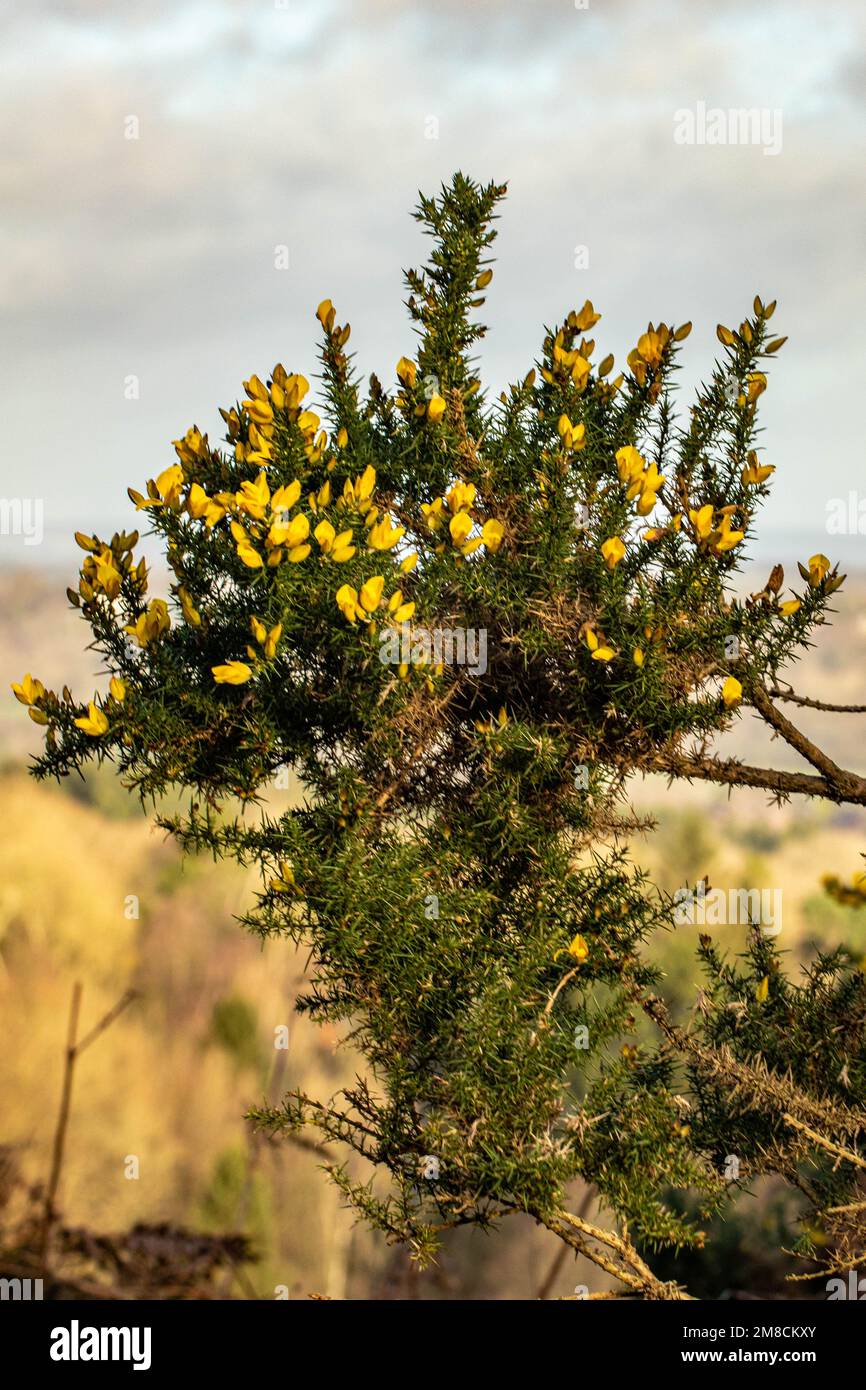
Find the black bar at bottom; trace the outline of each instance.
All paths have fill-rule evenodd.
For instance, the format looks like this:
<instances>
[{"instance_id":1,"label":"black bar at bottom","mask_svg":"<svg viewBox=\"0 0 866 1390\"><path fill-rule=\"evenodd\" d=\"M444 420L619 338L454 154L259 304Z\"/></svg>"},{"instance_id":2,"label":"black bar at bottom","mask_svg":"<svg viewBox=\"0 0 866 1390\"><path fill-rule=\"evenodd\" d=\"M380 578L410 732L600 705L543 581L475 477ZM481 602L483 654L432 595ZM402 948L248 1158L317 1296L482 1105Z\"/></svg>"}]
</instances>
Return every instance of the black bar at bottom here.
<instances>
[{"instance_id":1,"label":"black bar at bottom","mask_svg":"<svg viewBox=\"0 0 866 1390\"><path fill-rule=\"evenodd\" d=\"M423 1363L429 1376L454 1370L458 1344L447 1343L449 1328L460 1335L458 1362L463 1373L474 1364L488 1376L501 1357L504 1370L517 1345L540 1370L550 1357L565 1370L571 1360L576 1374L585 1357L608 1364L612 1374L680 1371L688 1379L714 1367L729 1370L759 1365L769 1377L797 1366L831 1373L859 1360L865 1319L858 1309L839 1301L633 1303L629 1302L555 1301L547 1303L417 1301L411 1304L310 1301L280 1302L21 1302L0 1300L0 1327L5 1363L55 1379L98 1379L105 1374L161 1377L181 1373L230 1375L296 1374L312 1355L331 1381L340 1373L357 1377L364 1361L366 1374L392 1383Z\"/></svg>"}]
</instances>

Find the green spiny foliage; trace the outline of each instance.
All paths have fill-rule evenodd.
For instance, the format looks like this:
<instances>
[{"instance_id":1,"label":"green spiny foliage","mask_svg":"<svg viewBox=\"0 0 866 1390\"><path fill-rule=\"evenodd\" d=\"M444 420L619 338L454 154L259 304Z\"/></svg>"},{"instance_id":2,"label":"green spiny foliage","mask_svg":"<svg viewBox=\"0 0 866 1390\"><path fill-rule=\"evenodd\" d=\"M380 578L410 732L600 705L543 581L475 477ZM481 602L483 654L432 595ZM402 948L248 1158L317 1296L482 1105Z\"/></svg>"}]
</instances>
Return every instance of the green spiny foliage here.
<instances>
[{"instance_id":1,"label":"green spiny foliage","mask_svg":"<svg viewBox=\"0 0 866 1390\"><path fill-rule=\"evenodd\" d=\"M808 644L842 578L820 554L803 567L801 592L784 600L778 566L760 592L741 603L732 584L773 471L757 457L757 408L779 340L761 299L737 331L718 328L723 355L684 419L674 411L674 374L690 325L649 324L619 376L589 336L599 317L590 302L545 331L536 364L496 400L487 400L471 355L485 331L473 316L485 300L495 208L506 190L458 176L416 214L434 244L426 268L405 276L418 352L397 362L397 386L362 389L330 300L319 306L322 420L304 402L310 383L279 365L223 414L227 440L217 448L194 426L176 445L177 460L131 498L161 541L171 575L170 594L152 599L136 533L78 537L86 558L71 602L80 609L113 682L87 706L28 677L15 691L47 733L37 776L61 776L109 758L142 799L188 788L189 811L162 821L185 848L260 866L263 890L245 923L253 932L303 941L312 949L310 983L299 1006L317 1020L345 1020L370 1073L331 1104L299 1094L255 1118L277 1129L313 1125L368 1158L390 1181L363 1183L341 1166L334 1177L367 1220L429 1258L443 1227L527 1211L581 1250L589 1234L563 1211L566 1185L582 1176L647 1247L701 1245L701 1222L730 1192L723 1159L738 1144L748 1173L794 1168L816 1150L776 1112L754 1127L754 1095L737 1108L756 1058L768 1073L792 1068L790 1112L829 1107L836 1043L820 1044L862 999L862 977L832 957L798 990L763 956L740 976L702 947L712 981L699 1027L681 1037L654 992L662 984L644 946L674 907L629 861L622 839L636 826L623 791L631 773L705 757L709 741ZM638 1292L667 1296L622 1237L602 1238L602 1263ZM267 787L286 765L302 779L302 802L279 816L266 806ZM815 1203L855 1182L847 1160L819 1180ZM852 1115L864 1096L863 1061L850 1067L844 1096ZM638 1013L653 1016L662 1033L653 1045L635 1041ZM689 1216L671 1191L692 1192Z\"/></svg>"}]
</instances>

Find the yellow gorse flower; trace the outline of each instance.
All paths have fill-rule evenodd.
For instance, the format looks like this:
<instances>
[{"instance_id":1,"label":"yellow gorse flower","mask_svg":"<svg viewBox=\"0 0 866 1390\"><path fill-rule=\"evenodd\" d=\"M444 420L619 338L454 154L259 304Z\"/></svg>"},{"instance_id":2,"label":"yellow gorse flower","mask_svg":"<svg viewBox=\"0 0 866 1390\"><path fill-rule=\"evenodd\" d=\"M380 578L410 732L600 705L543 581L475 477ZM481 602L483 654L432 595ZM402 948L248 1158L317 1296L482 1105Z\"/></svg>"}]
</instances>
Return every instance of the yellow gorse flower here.
<instances>
[{"instance_id":1,"label":"yellow gorse flower","mask_svg":"<svg viewBox=\"0 0 866 1390\"><path fill-rule=\"evenodd\" d=\"M483 522L481 537L482 542L491 553L496 553L501 546L504 535L504 529L501 522L492 518Z\"/></svg>"},{"instance_id":2,"label":"yellow gorse flower","mask_svg":"<svg viewBox=\"0 0 866 1390\"><path fill-rule=\"evenodd\" d=\"M186 501L187 511L192 519L204 519L206 526L210 529L226 515L226 509L208 496L199 483L195 482L191 485Z\"/></svg>"},{"instance_id":3,"label":"yellow gorse flower","mask_svg":"<svg viewBox=\"0 0 866 1390\"><path fill-rule=\"evenodd\" d=\"M375 487L376 479L375 469L371 465L367 465L363 472L359 475L353 481L347 478L344 483L342 499L340 505L349 507L353 506L363 514L369 513L372 508L371 498Z\"/></svg>"},{"instance_id":4,"label":"yellow gorse flower","mask_svg":"<svg viewBox=\"0 0 866 1390\"><path fill-rule=\"evenodd\" d=\"M335 321L335 309L330 299L324 299L318 306L316 312L316 317L327 331L329 332Z\"/></svg>"},{"instance_id":5,"label":"yellow gorse flower","mask_svg":"<svg viewBox=\"0 0 866 1390\"><path fill-rule=\"evenodd\" d=\"M256 426L265 427L272 425L274 417L273 407L268 399L247 399L242 403L250 419Z\"/></svg>"},{"instance_id":6,"label":"yellow gorse flower","mask_svg":"<svg viewBox=\"0 0 866 1390\"><path fill-rule=\"evenodd\" d=\"M329 506L332 500L332 491L330 479L327 479L317 493L311 491L308 496L309 505L312 512L315 513Z\"/></svg>"},{"instance_id":7,"label":"yellow gorse flower","mask_svg":"<svg viewBox=\"0 0 866 1390\"><path fill-rule=\"evenodd\" d=\"M290 551L302 546L308 539L310 532L310 523L308 517L303 513L298 513L287 525L282 536L282 543L286 545Z\"/></svg>"},{"instance_id":8,"label":"yellow gorse flower","mask_svg":"<svg viewBox=\"0 0 866 1390\"><path fill-rule=\"evenodd\" d=\"M358 501L365 501L371 496L376 484L376 473L374 469L371 465L367 465L362 473L355 482L355 496Z\"/></svg>"},{"instance_id":9,"label":"yellow gorse flower","mask_svg":"<svg viewBox=\"0 0 866 1390\"><path fill-rule=\"evenodd\" d=\"M728 676L723 683L721 692L723 703L727 708L731 708L737 705L742 699L743 689L741 682L733 676Z\"/></svg>"},{"instance_id":10,"label":"yellow gorse flower","mask_svg":"<svg viewBox=\"0 0 866 1390\"><path fill-rule=\"evenodd\" d=\"M336 602L347 621L353 624L359 619L368 620L375 614L382 604L385 579L383 575L374 575L364 582L358 592L349 584L342 585L335 595ZM398 587L387 602L388 615L398 624L409 620L414 614L416 604L412 601L404 602L402 591ZM371 622L370 631L376 630Z\"/></svg>"},{"instance_id":11,"label":"yellow gorse flower","mask_svg":"<svg viewBox=\"0 0 866 1390\"><path fill-rule=\"evenodd\" d=\"M650 323L646 332L640 336L636 346L627 356L627 364L639 385L644 386L650 372L655 378L651 391L657 390L659 384L657 375L658 369L662 364L665 352L673 336L680 340L680 336L685 337L691 325L684 325L674 336L667 324L661 323L656 327Z\"/></svg>"},{"instance_id":12,"label":"yellow gorse flower","mask_svg":"<svg viewBox=\"0 0 866 1390\"><path fill-rule=\"evenodd\" d=\"M281 860L279 864L280 879L271 879L269 886L272 891L285 893L290 891L299 892L296 883L294 871L292 865L286 861Z\"/></svg>"},{"instance_id":13,"label":"yellow gorse flower","mask_svg":"<svg viewBox=\"0 0 866 1390\"><path fill-rule=\"evenodd\" d=\"M664 484L664 479L654 462L649 464L641 479L641 490L638 498L637 509L638 514L643 516L648 514L655 505L658 492Z\"/></svg>"},{"instance_id":14,"label":"yellow gorse flower","mask_svg":"<svg viewBox=\"0 0 866 1390\"><path fill-rule=\"evenodd\" d=\"M452 485L445 498L449 511L453 514L470 509L475 501L476 489L473 484L459 481Z\"/></svg>"},{"instance_id":15,"label":"yellow gorse flower","mask_svg":"<svg viewBox=\"0 0 866 1390\"><path fill-rule=\"evenodd\" d=\"M645 460L638 450L634 446L626 445L617 450L615 457L619 476L622 482L631 484L642 475L645 465Z\"/></svg>"},{"instance_id":16,"label":"yellow gorse flower","mask_svg":"<svg viewBox=\"0 0 866 1390\"><path fill-rule=\"evenodd\" d=\"M587 384L590 372L590 364L586 356L577 348L569 349L564 348L565 333L561 328L554 341L552 357L555 371L562 377L569 378L579 392L583 391ZM546 379L553 379L553 374L546 369L542 369Z\"/></svg>"},{"instance_id":17,"label":"yellow gorse flower","mask_svg":"<svg viewBox=\"0 0 866 1390\"><path fill-rule=\"evenodd\" d=\"M479 719L474 721L474 728L481 733L500 733L509 723L506 707L501 706L497 715L486 720ZM441 664L435 668L436 674L441 674L442 670Z\"/></svg>"},{"instance_id":18,"label":"yellow gorse flower","mask_svg":"<svg viewBox=\"0 0 866 1390\"><path fill-rule=\"evenodd\" d=\"M396 373L398 378L404 386L411 388L415 386L417 378L417 365L412 361L403 355L399 360L396 366Z\"/></svg>"},{"instance_id":19,"label":"yellow gorse flower","mask_svg":"<svg viewBox=\"0 0 866 1390\"><path fill-rule=\"evenodd\" d=\"M750 450L747 456L747 463L741 474L741 480L746 485L758 485L767 480L776 469L771 465L760 465L755 450Z\"/></svg>"},{"instance_id":20,"label":"yellow gorse flower","mask_svg":"<svg viewBox=\"0 0 866 1390\"><path fill-rule=\"evenodd\" d=\"M732 529L733 525L730 514L726 512L722 517L718 537L712 545L716 553L722 553L732 549L743 540L745 533L741 530Z\"/></svg>"},{"instance_id":21,"label":"yellow gorse flower","mask_svg":"<svg viewBox=\"0 0 866 1390\"><path fill-rule=\"evenodd\" d=\"M153 499L151 505L166 505L170 506L177 502L184 479L183 468L178 464L174 464L159 474L155 482L159 495L159 499Z\"/></svg>"},{"instance_id":22,"label":"yellow gorse flower","mask_svg":"<svg viewBox=\"0 0 866 1390\"><path fill-rule=\"evenodd\" d=\"M359 617L366 616L360 606L358 593L351 585L343 584L336 593L336 602L347 621L354 624Z\"/></svg>"},{"instance_id":23,"label":"yellow gorse flower","mask_svg":"<svg viewBox=\"0 0 866 1390\"><path fill-rule=\"evenodd\" d=\"M186 502L188 512L193 519L204 519L209 529L228 514L230 531L235 541L238 558L250 569L272 568L287 558L290 563L299 563L310 554L311 548L306 542L310 531L310 520L302 512L290 517L291 511L300 499L301 483L297 478L271 492L264 469L260 469L254 480L245 480L236 492L218 494L211 499L195 481L190 487ZM287 376L283 368L276 367L270 395L296 412L301 396L310 387L305 378ZM318 492L310 494L310 506L314 511L330 502L330 483L326 482ZM254 377L245 383L253 399L258 399L267 389L258 377ZM319 419L310 413L310 427L314 429ZM340 552L337 558L347 558Z\"/></svg>"},{"instance_id":24,"label":"yellow gorse flower","mask_svg":"<svg viewBox=\"0 0 866 1390\"><path fill-rule=\"evenodd\" d=\"M181 462L193 466L197 461L207 459L209 451L207 435L203 436L196 426L192 426L185 434L182 440L173 441L173 446Z\"/></svg>"},{"instance_id":25,"label":"yellow gorse flower","mask_svg":"<svg viewBox=\"0 0 866 1390\"><path fill-rule=\"evenodd\" d=\"M649 366L654 367L660 364L667 339L667 335L652 330L638 338L637 351L643 361Z\"/></svg>"},{"instance_id":26,"label":"yellow gorse flower","mask_svg":"<svg viewBox=\"0 0 866 1390\"><path fill-rule=\"evenodd\" d=\"M405 533L405 529L401 526L392 526L390 517L385 515L371 527L368 534L368 548L375 550L387 550L393 548L399 541Z\"/></svg>"},{"instance_id":27,"label":"yellow gorse flower","mask_svg":"<svg viewBox=\"0 0 866 1390\"><path fill-rule=\"evenodd\" d=\"M620 537L616 536L604 541L600 547L602 555L608 568L612 571L625 555L626 548L624 543Z\"/></svg>"},{"instance_id":28,"label":"yellow gorse flower","mask_svg":"<svg viewBox=\"0 0 866 1390\"><path fill-rule=\"evenodd\" d=\"M756 371L749 374L747 378L747 397L750 404L753 404L758 398L767 388L767 379L765 373Z\"/></svg>"},{"instance_id":29,"label":"yellow gorse flower","mask_svg":"<svg viewBox=\"0 0 866 1390\"><path fill-rule=\"evenodd\" d=\"M153 599L146 611L139 615L135 624L125 627L124 631L135 638L140 647L144 648L170 628L171 621L166 602L160 599Z\"/></svg>"},{"instance_id":30,"label":"yellow gorse flower","mask_svg":"<svg viewBox=\"0 0 866 1390\"><path fill-rule=\"evenodd\" d=\"M717 512L710 503L696 509L690 509L688 514L699 544L708 548L715 554L721 554L732 549L742 541L745 534L744 530L733 529L732 513L736 512L737 507L726 507Z\"/></svg>"},{"instance_id":31,"label":"yellow gorse flower","mask_svg":"<svg viewBox=\"0 0 866 1390\"><path fill-rule=\"evenodd\" d=\"M416 605L414 601L403 602L402 590L396 589L388 601L387 608L396 624L400 624L410 619L414 616Z\"/></svg>"},{"instance_id":32,"label":"yellow gorse flower","mask_svg":"<svg viewBox=\"0 0 866 1390\"><path fill-rule=\"evenodd\" d=\"M202 620L200 614L194 605L191 597L186 589L182 585L178 589L178 597L183 615L184 619L190 626L197 627L201 626Z\"/></svg>"},{"instance_id":33,"label":"yellow gorse flower","mask_svg":"<svg viewBox=\"0 0 866 1390\"><path fill-rule=\"evenodd\" d=\"M356 549L352 543L353 533L350 528L338 533L328 520L322 520L315 529L313 533L323 553L335 562L340 563L347 561L355 555Z\"/></svg>"},{"instance_id":34,"label":"yellow gorse flower","mask_svg":"<svg viewBox=\"0 0 866 1390\"><path fill-rule=\"evenodd\" d=\"M437 531L441 526L444 520L443 513L444 503L442 497L435 499L434 503L421 503L421 509L428 527L433 531Z\"/></svg>"},{"instance_id":35,"label":"yellow gorse flower","mask_svg":"<svg viewBox=\"0 0 866 1390\"><path fill-rule=\"evenodd\" d=\"M471 536L475 523L470 512L476 497L476 485L459 480L454 482L444 497L437 497L432 503L421 503L421 510L428 528L434 532L438 531L448 516L449 532L453 543L466 557L484 545L494 554L501 546L504 534L502 523L491 517L482 524L479 534ZM416 563L415 559L411 559L410 567Z\"/></svg>"},{"instance_id":36,"label":"yellow gorse flower","mask_svg":"<svg viewBox=\"0 0 866 1390\"><path fill-rule=\"evenodd\" d=\"M563 955L567 955L580 966L588 957L589 953L589 947L584 937L578 933L564 950L557 950L554 954L554 960L558 960Z\"/></svg>"},{"instance_id":37,"label":"yellow gorse flower","mask_svg":"<svg viewBox=\"0 0 866 1390\"><path fill-rule=\"evenodd\" d=\"M74 720L75 725L91 737L99 737L106 733L109 727L109 721L107 716L92 700L88 705L88 712L86 716L79 717Z\"/></svg>"},{"instance_id":38,"label":"yellow gorse flower","mask_svg":"<svg viewBox=\"0 0 866 1390\"><path fill-rule=\"evenodd\" d=\"M464 545L468 538L473 526L473 520L467 512L458 512L449 520L449 529L452 540L456 546L460 547Z\"/></svg>"},{"instance_id":39,"label":"yellow gorse flower","mask_svg":"<svg viewBox=\"0 0 866 1390\"><path fill-rule=\"evenodd\" d=\"M109 547L105 546L99 550L90 563L86 560L82 573L88 574L92 585L95 591L101 590L111 601L119 595L122 581L122 575L115 563L114 555Z\"/></svg>"},{"instance_id":40,"label":"yellow gorse flower","mask_svg":"<svg viewBox=\"0 0 866 1390\"><path fill-rule=\"evenodd\" d=\"M222 664L211 667L214 679L217 684L227 684L238 685L246 682L252 677L252 668L247 664L238 660L232 660Z\"/></svg>"},{"instance_id":41,"label":"yellow gorse flower","mask_svg":"<svg viewBox=\"0 0 866 1390\"><path fill-rule=\"evenodd\" d=\"M264 565L264 561L261 555L255 548L247 538L237 542L237 555L246 566L250 568L262 568Z\"/></svg>"},{"instance_id":42,"label":"yellow gorse flower","mask_svg":"<svg viewBox=\"0 0 866 1390\"><path fill-rule=\"evenodd\" d=\"M320 418L314 411L307 409L299 414L296 421L298 428L305 437L309 445L311 440L316 437L321 423Z\"/></svg>"},{"instance_id":43,"label":"yellow gorse flower","mask_svg":"<svg viewBox=\"0 0 866 1390\"><path fill-rule=\"evenodd\" d=\"M235 501L238 512L246 513L257 520L263 520L271 499L271 495L264 471L260 471L255 481L243 481L240 489L235 495Z\"/></svg>"},{"instance_id":44,"label":"yellow gorse flower","mask_svg":"<svg viewBox=\"0 0 866 1390\"><path fill-rule=\"evenodd\" d=\"M589 627L585 634L587 646L590 651L592 659L606 663L613 659L616 654L614 650L609 646L604 638L600 638L594 629Z\"/></svg>"},{"instance_id":45,"label":"yellow gorse flower","mask_svg":"<svg viewBox=\"0 0 866 1390\"><path fill-rule=\"evenodd\" d=\"M590 330L601 319L601 314L594 310L592 302L587 299L579 312L570 314L570 325L577 331L583 333Z\"/></svg>"},{"instance_id":46,"label":"yellow gorse flower","mask_svg":"<svg viewBox=\"0 0 866 1390\"><path fill-rule=\"evenodd\" d=\"M384 586L384 576L376 575L363 582L359 592L359 601L362 608L368 613L375 612L380 603Z\"/></svg>"},{"instance_id":47,"label":"yellow gorse flower","mask_svg":"<svg viewBox=\"0 0 866 1390\"><path fill-rule=\"evenodd\" d=\"M700 508L689 511L689 516L699 540L703 540L709 537L713 529L714 507L710 504L706 504Z\"/></svg>"},{"instance_id":48,"label":"yellow gorse flower","mask_svg":"<svg viewBox=\"0 0 866 1390\"><path fill-rule=\"evenodd\" d=\"M585 446L585 426L582 422L574 426L567 415L562 414L558 423L558 431L562 439L563 445L567 452L581 451Z\"/></svg>"},{"instance_id":49,"label":"yellow gorse flower","mask_svg":"<svg viewBox=\"0 0 866 1390\"><path fill-rule=\"evenodd\" d=\"M664 484L664 479L654 462L648 464L635 446L622 446L616 453L615 457L620 480L627 486L626 496L628 500L637 500L637 511L639 515L647 515L653 508L656 502L658 492Z\"/></svg>"},{"instance_id":50,"label":"yellow gorse flower","mask_svg":"<svg viewBox=\"0 0 866 1390\"><path fill-rule=\"evenodd\" d=\"M582 935L577 934L572 940L567 949L567 954L579 964L586 960L589 954L589 948L587 943Z\"/></svg>"},{"instance_id":51,"label":"yellow gorse flower","mask_svg":"<svg viewBox=\"0 0 866 1390\"><path fill-rule=\"evenodd\" d=\"M34 705L47 694L43 683L29 673L26 673L20 683L12 683L11 688L17 700L21 703L27 705Z\"/></svg>"}]
</instances>

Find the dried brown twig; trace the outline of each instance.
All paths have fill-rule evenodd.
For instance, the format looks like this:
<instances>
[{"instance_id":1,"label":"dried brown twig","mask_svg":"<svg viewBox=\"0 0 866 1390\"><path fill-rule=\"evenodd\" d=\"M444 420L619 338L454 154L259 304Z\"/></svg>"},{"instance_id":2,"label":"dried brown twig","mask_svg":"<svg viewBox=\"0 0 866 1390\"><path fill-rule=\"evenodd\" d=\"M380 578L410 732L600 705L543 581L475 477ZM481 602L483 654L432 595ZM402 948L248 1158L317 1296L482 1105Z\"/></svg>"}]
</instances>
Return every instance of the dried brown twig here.
<instances>
[{"instance_id":1,"label":"dried brown twig","mask_svg":"<svg viewBox=\"0 0 866 1390\"><path fill-rule=\"evenodd\" d=\"M127 990L121 998L81 1040L77 1039L78 1026L83 988L80 982L74 982L69 1019L61 1100L52 1148L52 1163L45 1195L40 1252L40 1263L44 1271L48 1270L51 1236L57 1216L55 1205L61 1174L71 1103L75 1064L82 1052L93 1043L138 996L134 990Z\"/></svg>"}]
</instances>

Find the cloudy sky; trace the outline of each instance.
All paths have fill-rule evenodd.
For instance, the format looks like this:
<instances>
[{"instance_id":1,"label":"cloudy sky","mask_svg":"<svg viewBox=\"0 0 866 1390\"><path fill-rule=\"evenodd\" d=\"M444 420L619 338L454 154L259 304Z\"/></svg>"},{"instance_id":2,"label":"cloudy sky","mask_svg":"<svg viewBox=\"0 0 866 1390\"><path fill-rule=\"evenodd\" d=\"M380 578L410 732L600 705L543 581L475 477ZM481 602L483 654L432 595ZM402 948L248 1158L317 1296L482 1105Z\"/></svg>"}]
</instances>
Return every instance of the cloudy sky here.
<instances>
[{"instance_id":1,"label":"cloudy sky","mask_svg":"<svg viewBox=\"0 0 866 1390\"><path fill-rule=\"evenodd\" d=\"M217 406L236 399L242 377L282 362L313 375L316 303L327 294L351 323L360 367L391 377L396 358L413 346L402 301L401 269L422 259L423 242L409 214L419 188L430 191L454 170L510 183L486 313L485 375L497 389L532 363L542 325L590 297L603 312L597 340L621 360L649 318L695 322L682 381L699 379L712 358L716 322L739 322L757 292L780 301L774 326L791 337L772 374L764 415L768 460L779 468L766 524L772 545L810 544L851 561L865 540L826 536L827 503L859 487L866 497L862 403L866 370L866 186L866 8L856 0L706 4L604 0L427 0L0 0L0 402L3 425L1 498L44 498L45 545L0 534L0 561L38 563L73 553L59 538L73 529L111 529L129 519L126 484L140 485L173 459L170 441L194 421L218 436ZM782 137L778 154L757 145L681 145L674 140L677 111L760 108ZM275 247L288 247L288 270L275 267ZM128 378L138 378L139 399L126 399Z\"/></svg>"}]
</instances>

